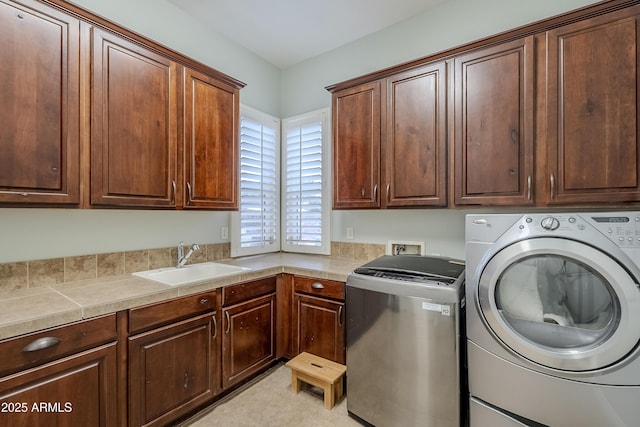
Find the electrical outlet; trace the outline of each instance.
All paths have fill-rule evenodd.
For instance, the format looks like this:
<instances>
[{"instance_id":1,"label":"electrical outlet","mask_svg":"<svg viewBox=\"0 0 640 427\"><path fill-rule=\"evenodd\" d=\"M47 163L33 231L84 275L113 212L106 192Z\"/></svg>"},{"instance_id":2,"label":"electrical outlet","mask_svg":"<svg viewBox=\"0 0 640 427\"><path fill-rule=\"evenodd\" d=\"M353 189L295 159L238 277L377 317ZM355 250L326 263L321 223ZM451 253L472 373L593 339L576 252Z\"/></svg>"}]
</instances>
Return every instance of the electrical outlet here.
<instances>
[{"instance_id":1,"label":"electrical outlet","mask_svg":"<svg viewBox=\"0 0 640 427\"><path fill-rule=\"evenodd\" d=\"M222 240L226 240L229 238L228 231L229 231L227 226L223 226L222 228L221 226L221 238Z\"/></svg>"},{"instance_id":2,"label":"electrical outlet","mask_svg":"<svg viewBox=\"0 0 640 427\"><path fill-rule=\"evenodd\" d=\"M354 239L354 229L351 227L347 227L346 230L346 239L348 239L350 240Z\"/></svg>"}]
</instances>

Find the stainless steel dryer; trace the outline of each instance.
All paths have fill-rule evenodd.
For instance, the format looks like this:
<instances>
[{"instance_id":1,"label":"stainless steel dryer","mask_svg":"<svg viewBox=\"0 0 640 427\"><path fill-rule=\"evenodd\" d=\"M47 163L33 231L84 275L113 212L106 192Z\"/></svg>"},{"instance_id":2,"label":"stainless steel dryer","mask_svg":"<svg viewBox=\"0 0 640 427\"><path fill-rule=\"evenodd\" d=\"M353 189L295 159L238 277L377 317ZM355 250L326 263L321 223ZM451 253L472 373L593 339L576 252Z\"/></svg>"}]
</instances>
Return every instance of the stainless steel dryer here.
<instances>
[{"instance_id":1,"label":"stainless steel dryer","mask_svg":"<svg viewBox=\"0 0 640 427\"><path fill-rule=\"evenodd\" d=\"M637 426L640 419L640 212L558 213L467 215L466 220L466 256L467 340L471 427L534 426L570 427L581 426Z\"/></svg>"}]
</instances>

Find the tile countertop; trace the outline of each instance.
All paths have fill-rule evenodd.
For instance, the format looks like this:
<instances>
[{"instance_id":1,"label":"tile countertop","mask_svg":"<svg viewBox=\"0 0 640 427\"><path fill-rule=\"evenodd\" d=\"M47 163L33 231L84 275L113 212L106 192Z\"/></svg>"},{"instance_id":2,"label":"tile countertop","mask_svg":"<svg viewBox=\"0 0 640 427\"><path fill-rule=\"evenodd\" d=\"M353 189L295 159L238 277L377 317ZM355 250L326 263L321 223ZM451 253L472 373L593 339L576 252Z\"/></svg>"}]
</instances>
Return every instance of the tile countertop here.
<instances>
[{"instance_id":1,"label":"tile countertop","mask_svg":"<svg viewBox=\"0 0 640 427\"><path fill-rule=\"evenodd\" d=\"M115 312L147 304L217 288L232 284L274 275L282 272L331 280L346 281L348 273L366 261L336 258L325 256L282 253L275 253L225 260L216 262L231 264L250 268L250 270L217 279L176 286L170 286L150 280L131 275L91 279L13 292L0 296L0 340L72 322Z\"/></svg>"}]
</instances>

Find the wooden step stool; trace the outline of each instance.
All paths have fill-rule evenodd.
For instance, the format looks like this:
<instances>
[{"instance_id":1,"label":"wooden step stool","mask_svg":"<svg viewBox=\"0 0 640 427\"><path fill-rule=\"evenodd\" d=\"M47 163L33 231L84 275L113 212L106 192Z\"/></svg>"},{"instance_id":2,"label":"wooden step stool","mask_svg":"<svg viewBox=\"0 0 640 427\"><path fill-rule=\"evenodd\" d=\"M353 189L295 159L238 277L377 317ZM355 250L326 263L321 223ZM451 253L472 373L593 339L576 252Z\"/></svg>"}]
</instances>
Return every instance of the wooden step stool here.
<instances>
[{"instance_id":1,"label":"wooden step stool","mask_svg":"<svg viewBox=\"0 0 640 427\"><path fill-rule=\"evenodd\" d=\"M306 352L303 352L285 364L292 370L292 390L297 394L300 390L303 382L324 389L324 405L326 409L330 409L334 406L335 402L341 398L343 393L343 378L346 371L346 366Z\"/></svg>"}]
</instances>

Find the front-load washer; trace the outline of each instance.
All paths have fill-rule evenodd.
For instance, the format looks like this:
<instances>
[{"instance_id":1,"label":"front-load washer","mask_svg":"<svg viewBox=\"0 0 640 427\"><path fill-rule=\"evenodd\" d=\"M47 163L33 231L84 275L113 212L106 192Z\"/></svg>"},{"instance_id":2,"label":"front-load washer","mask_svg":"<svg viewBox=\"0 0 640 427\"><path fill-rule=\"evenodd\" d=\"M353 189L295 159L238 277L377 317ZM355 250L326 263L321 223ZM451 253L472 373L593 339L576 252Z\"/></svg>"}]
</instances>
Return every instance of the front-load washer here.
<instances>
[{"instance_id":1,"label":"front-load washer","mask_svg":"<svg viewBox=\"0 0 640 427\"><path fill-rule=\"evenodd\" d=\"M585 426L638 426L640 419L640 212L595 212L591 213L550 213L466 215L466 231L467 358L470 401L470 427L534 426L568 427Z\"/></svg>"}]
</instances>

